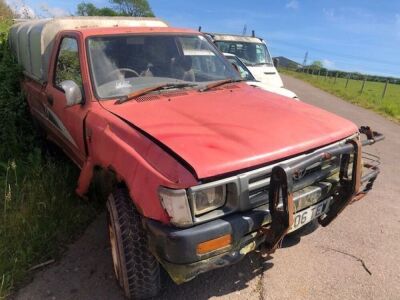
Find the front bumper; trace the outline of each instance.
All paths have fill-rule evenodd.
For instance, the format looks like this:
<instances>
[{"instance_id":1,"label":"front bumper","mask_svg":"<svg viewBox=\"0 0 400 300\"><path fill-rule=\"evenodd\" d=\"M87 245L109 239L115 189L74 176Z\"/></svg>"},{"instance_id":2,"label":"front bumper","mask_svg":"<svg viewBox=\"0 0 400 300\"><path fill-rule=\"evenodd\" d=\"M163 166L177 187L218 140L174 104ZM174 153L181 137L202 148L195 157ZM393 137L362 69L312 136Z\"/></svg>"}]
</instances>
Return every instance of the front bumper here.
<instances>
[{"instance_id":1,"label":"front bumper","mask_svg":"<svg viewBox=\"0 0 400 300\"><path fill-rule=\"evenodd\" d=\"M326 226L349 204L353 201L361 199L371 188L379 173L378 162L372 158L367 161L361 157L361 146L371 145L384 137L364 127L359 132L368 136L361 142L356 138L329 150L329 152L319 152L293 164L282 164L272 169L269 191L269 203L244 212L239 212L192 227L184 229L167 226L153 220L145 219L144 224L147 230L150 249L176 283L181 283L189 280L206 271L236 263L248 253L261 246L268 252L273 252L293 224L293 211L298 212L331 196L330 207L327 213L318 219L321 225ZM311 184L301 190L295 190L292 178L300 170L317 162L327 160L338 155L348 158L343 159L335 178L331 177ZM229 247L202 254L196 253L197 245L205 241L211 240L228 234L233 238Z\"/></svg>"}]
</instances>

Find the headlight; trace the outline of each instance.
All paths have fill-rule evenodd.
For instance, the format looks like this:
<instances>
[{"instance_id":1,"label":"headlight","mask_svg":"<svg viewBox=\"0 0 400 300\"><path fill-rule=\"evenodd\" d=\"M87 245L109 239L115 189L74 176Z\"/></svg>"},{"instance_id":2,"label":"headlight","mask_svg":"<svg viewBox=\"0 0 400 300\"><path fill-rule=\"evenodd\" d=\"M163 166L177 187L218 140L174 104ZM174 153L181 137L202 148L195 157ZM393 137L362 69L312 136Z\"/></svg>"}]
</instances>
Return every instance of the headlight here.
<instances>
[{"instance_id":1,"label":"headlight","mask_svg":"<svg viewBox=\"0 0 400 300\"><path fill-rule=\"evenodd\" d=\"M192 225L193 221L186 192L186 190L175 190L162 187L159 189L159 193L161 200L161 202L171 219L170 218L171 223L177 226L183 227Z\"/></svg>"},{"instance_id":2,"label":"headlight","mask_svg":"<svg viewBox=\"0 0 400 300\"><path fill-rule=\"evenodd\" d=\"M221 185L223 186L218 186L210 188L200 190L196 191L191 194L193 201L193 210L195 215L197 216L216 209L224 205L226 200L226 185Z\"/></svg>"}]
</instances>

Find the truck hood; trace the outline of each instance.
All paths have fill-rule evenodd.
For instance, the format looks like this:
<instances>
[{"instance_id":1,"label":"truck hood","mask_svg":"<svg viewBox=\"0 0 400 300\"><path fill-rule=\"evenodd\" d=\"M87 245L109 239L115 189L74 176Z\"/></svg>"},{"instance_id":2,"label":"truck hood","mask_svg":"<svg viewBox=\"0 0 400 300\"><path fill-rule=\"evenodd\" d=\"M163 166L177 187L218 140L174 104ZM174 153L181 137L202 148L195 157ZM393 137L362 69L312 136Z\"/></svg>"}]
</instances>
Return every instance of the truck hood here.
<instances>
[{"instance_id":1,"label":"truck hood","mask_svg":"<svg viewBox=\"0 0 400 300\"><path fill-rule=\"evenodd\" d=\"M357 127L351 122L328 112L299 101L288 101L282 96L255 88L243 83L205 92L191 91L149 95L117 105L110 101L103 102L103 107L126 122L146 133L163 146L190 165L198 179L203 179L259 166L329 144L349 136L357 132Z\"/></svg>"},{"instance_id":2,"label":"truck hood","mask_svg":"<svg viewBox=\"0 0 400 300\"><path fill-rule=\"evenodd\" d=\"M248 69L249 69L251 73L256 79L257 80L262 82L268 85L279 87L283 87L283 83L281 78L278 72L274 66L264 65L255 65L257 66L246 65Z\"/></svg>"}]
</instances>

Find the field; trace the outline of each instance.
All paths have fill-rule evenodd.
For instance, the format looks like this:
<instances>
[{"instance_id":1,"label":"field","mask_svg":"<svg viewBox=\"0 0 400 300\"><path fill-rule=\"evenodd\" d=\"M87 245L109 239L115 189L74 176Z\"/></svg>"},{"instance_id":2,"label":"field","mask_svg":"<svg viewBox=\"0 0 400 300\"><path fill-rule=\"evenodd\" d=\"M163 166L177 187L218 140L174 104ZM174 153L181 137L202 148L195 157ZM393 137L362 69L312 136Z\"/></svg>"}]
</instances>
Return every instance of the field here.
<instances>
[{"instance_id":1,"label":"field","mask_svg":"<svg viewBox=\"0 0 400 300\"><path fill-rule=\"evenodd\" d=\"M79 171L65 156L43 141L34 128L28 112L26 102L21 92L19 83L21 76L21 72L10 55L6 40L7 28L11 22L0 21L0 299L6 298L19 285L29 279L33 272L32 268L42 263L54 260L60 255L67 244L83 231L89 223L96 215L101 206L96 202L79 199L74 192Z\"/></svg>"},{"instance_id":2,"label":"field","mask_svg":"<svg viewBox=\"0 0 400 300\"><path fill-rule=\"evenodd\" d=\"M308 82L317 87L350 102L375 111L395 121L400 121L400 85L396 84L388 84L385 96L383 99L382 97L385 85L386 83L366 81L362 94L361 92L363 81L350 79L346 85L347 79L343 78L337 78L335 83L335 78L308 74L282 69L278 70L281 72Z\"/></svg>"}]
</instances>

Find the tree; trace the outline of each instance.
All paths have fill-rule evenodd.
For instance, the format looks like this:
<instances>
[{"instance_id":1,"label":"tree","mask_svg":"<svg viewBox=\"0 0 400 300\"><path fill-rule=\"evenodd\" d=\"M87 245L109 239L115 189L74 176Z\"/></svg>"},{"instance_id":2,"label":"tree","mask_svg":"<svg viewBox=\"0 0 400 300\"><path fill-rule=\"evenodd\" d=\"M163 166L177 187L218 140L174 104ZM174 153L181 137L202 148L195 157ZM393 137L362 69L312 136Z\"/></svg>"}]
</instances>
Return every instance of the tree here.
<instances>
[{"instance_id":1,"label":"tree","mask_svg":"<svg viewBox=\"0 0 400 300\"><path fill-rule=\"evenodd\" d=\"M105 7L101 8L97 8L96 6L91 3L87 3L83 2L77 5L77 13L75 14L82 16L117 16L120 14L111 8Z\"/></svg>"},{"instance_id":2,"label":"tree","mask_svg":"<svg viewBox=\"0 0 400 300\"><path fill-rule=\"evenodd\" d=\"M77 11L76 14L80 16L93 16L97 15L98 11L98 8L94 5L92 3L88 3L82 2L83 3L79 3L77 7Z\"/></svg>"},{"instance_id":3,"label":"tree","mask_svg":"<svg viewBox=\"0 0 400 300\"><path fill-rule=\"evenodd\" d=\"M106 7L100 8L91 3L86 2L82 2L78 4L76 14L82 16L124 16L147 17L153 17L154 15L147 0L110 0L110 2L115 8Z\"/></svg>"},{"instance_id":4,"label":"tree","mask_svg":"<svg viewBox=\"0 0 400 300\"><path fill-rule=\"evenodd\" d=\"M9 6L6 4L4 0L0 0L0 21L8 20L12 19L14 14L13 13Z\"/></svg>"},{"instance_id":5,"label":"tree","mask_svg":"<svg viewBox=\"0 0 400 300\"><path fill-rule=\"evenodd\" d=\"M145 17L154 17L154 14L147 0L110 0L110 3L114 5L116 10L118 11L120 15L126 16Z\"/></svg>"},{"instance_id":6,"label":"tree","mask_svg":"<svg viewBox=\"0 0 400 300\"><path fill-rule=\"evenodd\" d=\"M313 62L310 67L313 69L317 69L316 70L324 68L323 67L323 63L320 61L317 60Z\"/></svg>"}]
</instances>

